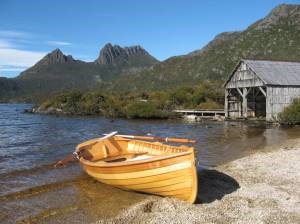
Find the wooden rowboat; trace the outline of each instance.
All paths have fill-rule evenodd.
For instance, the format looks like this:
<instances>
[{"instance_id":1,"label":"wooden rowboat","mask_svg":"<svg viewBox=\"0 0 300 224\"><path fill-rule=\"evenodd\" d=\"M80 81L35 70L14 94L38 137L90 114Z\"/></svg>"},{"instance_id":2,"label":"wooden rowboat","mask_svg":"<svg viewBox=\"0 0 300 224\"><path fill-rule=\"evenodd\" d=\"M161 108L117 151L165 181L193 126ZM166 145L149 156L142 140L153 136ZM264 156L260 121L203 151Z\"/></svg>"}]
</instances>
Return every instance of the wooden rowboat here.
<instances>
[{"instance_id":1,"label":"wooden rowboat","mask_svg":"<svg viewBox=\"0 0 300 224\"><path fill-rule=\"evenodd\" d=\"M183 146L173 146L156 142L144 141L115 135L115 132L102 138L93 139L79 144L76 148L76 153L79 157L79 161L86 173L101 182L107 184L123 189L153 194L162 196L175 197L191 203L195 201L197 194L197 174L195 164L195 155L193 147Z\"/></svg>"}]
</instances>

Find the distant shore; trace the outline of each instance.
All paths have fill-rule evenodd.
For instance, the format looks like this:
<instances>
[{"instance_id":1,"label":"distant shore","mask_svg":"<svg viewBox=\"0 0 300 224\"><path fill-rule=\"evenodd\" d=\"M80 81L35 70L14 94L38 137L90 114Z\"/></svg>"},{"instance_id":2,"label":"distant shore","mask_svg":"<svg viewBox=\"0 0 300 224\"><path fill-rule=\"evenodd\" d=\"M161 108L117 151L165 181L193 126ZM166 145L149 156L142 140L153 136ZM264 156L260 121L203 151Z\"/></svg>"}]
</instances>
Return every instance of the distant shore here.
<instances>
[{"instance_id":1,"label":"distant shore","mask_svg":"<svg viewBox=\"0 0 300 224\"><path fill-rule=\"evenodd\" d=\"M216 170L206 171L206 173L200 173L198 201L199 204L191 205L176 199L162 198L153 196L126 209L115 218L107 220L100 220L96 223L203 223L300 223L300 192L299 188L300 184L300 138L290 140L271 148L269 152L265 151L248 156L219 167Z\"/></svg>"},{"instance_id":2,"label":"distant shore","mask_svg":"<svg viewBox=\"0 0 300 224\"><path fill-rule=\"evenodd\" d=\"M45 115L64 116L69 116L92 117L98 116L101 117L105 117L109 119L125 118L126 119L137 119L156 120L163 120L174 119L178 119L182 118L180 116L170 112L171 113L166 114L163 116L152 116L146 117L142 116L132 117L127 117L116 115L112 115L105 113L85 113L80 111L76 112L72 112L64 110L60 108L50 107L46 109L39 107L32 107L32 108L24 110L24 113L40 114Z\"/></svg>"},{"instance_id":3,"label":"distant shore","mask_svg":"<svg viewBox=\"0 0 300 224\"><path fill-rule=\"evenodd\" d=\"M207 117L201 117L186 115L182 116L178 114L171 114L170 112L170 116L161 117L157 117L143 118L145 117L137 118L129 118L132 119L145 119L166 120L170 119L175 120L182 119L188 122L198 122L210 120L211 121L224 121L225 117L219 115ZM81 116L85 117L94 116L104 116L102 115L96 114L92 114L88 115L79 113L73 114L62 110L58 108L52 108L52 107L45 110L38 108L33 108L24 110L24 113L42 114L46 115L65 116ZM123 117L106 117L110 119L121 118L125 118Z\"/></svg>"}]
</instances>

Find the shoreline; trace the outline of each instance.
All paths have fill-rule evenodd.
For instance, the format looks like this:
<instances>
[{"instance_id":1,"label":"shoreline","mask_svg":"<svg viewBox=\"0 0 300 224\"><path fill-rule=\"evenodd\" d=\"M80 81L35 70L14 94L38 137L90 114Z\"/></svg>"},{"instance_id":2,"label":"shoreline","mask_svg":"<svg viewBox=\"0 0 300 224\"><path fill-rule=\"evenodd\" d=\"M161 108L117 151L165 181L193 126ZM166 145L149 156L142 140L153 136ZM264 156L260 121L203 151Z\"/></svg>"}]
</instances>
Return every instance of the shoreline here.
<instances>
[{"instance_id":1,"label":"shoreline","mask_svg":"<svg viewBox=\"0 0 300 224\"><path fill-rule=\"evenodd\" d=\"M115 218L97 221L96 223L207 223L300 223L300 166L299 162L300 156L300 138L288 140L275 147L273 146L261 152L256 153L217 167L216 170L209 170L199 173L199 186L198 203L193 205L171 198L162 198L155 196L150 196L145 200L125 209Z\"/></svg>"},{"instance_id":2,"label":"shoreline","mask_svg":"<svg viewBox=\"0 0 300 224\"><path fill-rule=\"evenodd\" d=\"M93 114L77 113L73 113L67 112L57 108L52 108L45 110L43 110L38 107L31 107L33 108L23 110L23 113L30 114L46 115L58 117L81 117L85 118L94 117L104 117L112 120L117 119L140 120L183 120L189 122L197 123L205 121L224 122L226 121L231 122L240 122L259 123L263 123L268 124L288 127L299 126L299 124L282 124L278 121L267 121L261 118L228 118L219 115L206 117L207 116L195 116L191 118L185 115L179 115L169 112L172 115L164 117L136 117L132 118L121 116L109 116L102 114Z\"/></svg>"},{"instance_id":3,"label":"shoreline","mask_svg":"<svg viewBox=\"0 0 300 224\"><path fill-rule=\"evenodd\" d=\"M45 180L25 186L21 183L19 190L15 189L11 192L0 197L1 202L5 209L0 214L1 218L8 221L14 220L20 223L55 223L59 222L80 223L299 223L300 211L299 205L300 193L297 187L300 183L300 171L298 163L300 156L300 141L298 131L294 137L266 147L261 145L252 148L250 155L219 166L208 169L198 169L199 186L196 204L192 205L176 199L168 198L122 190L101 183L87 176L83 172L80 176L70 171L79 168L76 164L60 169L53 170L49 169L44 170L38 168L33 172L26 172L19 175L4 175L4 181L16 183L16 180L38 179ZM73 173L75 178L66 179L62 177ZM16 207L17 203L21 205Z\"/></svg>"},{"instance_id":4,"label":"shoreline","mask_svg":"<svg viewBox=\"0 0 300 224\"><path fill-rule=\"evenodd\" d=\"M101 114L91 114L77 113L73 113L67 112L57 108L51 108L47 110L43 110L38 107L39 108L33 107L32 108L23 110L23 113L31 114L46 115L54 116L59 117L81 117L85 118L94 117L104 117L108 119L118 119L139 120L184 120L188 122L196 122L194 123L205 121L212 121L221 122L225 121L225 117L220 116L202 117L196 117L199 119L189 119L185 116L179 115L169 112L172 115L165 117L148 117L150 118L143 117L139 117L131 118L119 116L113 117L115 116L108 116Z\"/></svg>"},{"instance_id":5,"label":"shoreline","mask_svg":"<svg viewBox=\"0 0 300 224\"><path fill-rule=\"evenodd\" d=\"M168 117L160 118L156 117L150 118L137 118L117 117L107 116L100 114L82 114L80 113L74 114L67 112L65 112L59 109L55 109L48 111L42 110L36 109L38 108L32 107L34 108L26 109L22 112L28 114L46 115L58 117L81 117L85 118L96 117L102 117L113 120L116 119L140 120L183 120L188 122L199 123L204 121L223 122L227 121L230 122L244 122L261 123L281 125L277 122L268 122L262 119L232 119L226 118L223 116L219 116L203 117L197 116L197 119L190 119L185 116L180 115L176 115ZM289 127L294 126L299 126L297 125L288 125Z\"/></svg>"},{"instance_id":6,"label":"shoreline","mask_svg":"<svg viewBox=\"0 0 300 224\"><path fill-rule=\"evenodd\" d=\"M151 120L173 120L182 119L178 116L172 115L164 117L148 117L150 118L144 117L140 117L130 118L122 116L113 116L102 114L95 113L91 114L83 113L72 113L58 108L54 108L52 107L45 110L40 108L41 107L33 107L29 109L25 109L23 112L25 113L32 114L47 115L59 117L59 116L74 117L104 117L110 119L131 119L144 120L142 119Z\"/></svg>"}]
</instances>

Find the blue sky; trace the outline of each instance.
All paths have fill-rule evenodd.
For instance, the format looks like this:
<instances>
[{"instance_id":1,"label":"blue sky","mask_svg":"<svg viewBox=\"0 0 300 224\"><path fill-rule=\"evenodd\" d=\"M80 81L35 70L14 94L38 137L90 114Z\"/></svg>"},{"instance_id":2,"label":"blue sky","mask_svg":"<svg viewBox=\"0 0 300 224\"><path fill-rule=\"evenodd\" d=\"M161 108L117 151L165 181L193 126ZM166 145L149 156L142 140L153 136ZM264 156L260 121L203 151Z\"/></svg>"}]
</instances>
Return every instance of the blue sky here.
<instances>
[{"instance_id":1,"label":"blue sky","mask_svg":"<svg viewBox=\"0 0 300 224\"><path fill-rule=\"evenodd\" d=\"M251 0L247 1L237 0L212 0L208 1L194 0L84 0L53 0L49 1L33 0L0 0L0 76L13 77L17 75L23 70L31 66L47 53L58 47L66 54L72 54L74 58L89 61L95 60L99 53L100 48L109 42L123 46L141 45L151 54L160 60L164 60L171 56L185 54L194 50L199 49L209 42L216 35L221 32L228 31L242 30L257 20L263 17L274 7L282 3L289 3L300 4L300 0L292 1L268 0Z\"/></svg>"}]
</instances>

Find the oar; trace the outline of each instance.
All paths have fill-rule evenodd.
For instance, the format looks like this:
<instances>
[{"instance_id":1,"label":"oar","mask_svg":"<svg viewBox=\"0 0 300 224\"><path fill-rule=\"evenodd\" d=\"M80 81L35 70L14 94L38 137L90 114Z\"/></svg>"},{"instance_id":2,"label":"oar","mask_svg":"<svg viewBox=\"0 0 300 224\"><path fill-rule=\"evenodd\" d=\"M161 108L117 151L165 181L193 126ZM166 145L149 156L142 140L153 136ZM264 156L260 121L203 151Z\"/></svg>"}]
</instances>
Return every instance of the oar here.
<instances>
[{"instance_id":1,"label":"oar","mask_svg":"<svg viewBox=\"0 0 300 224\"><path fill-rule=\"evenodd\" d=\"M166 137L166 138L151 136L143 136L123 135L116 135L117 132L113 132L109 134L103 134L106 135L98 140L98 141L106 139L110 137L114 136L132 139L154 141L166 142L183 143L196 143L196 140L189 139L183 138L170 138ZM59 161L52 165L56 168L59 167L62 167L66 165L70 162L78 160L78 155L79 151L77 148L75 153L67 155L65 158Z\"/></svg>"},{"instance_id":2,"label":"oar","mask_svg":"<svg viewBox=\"0 0 300 224\"><path fill-rule=\"evenodd\" d=\"M74 161L79 160L80 148L81 146L82 148L82 144L77 146L75 152L74 152L71 154L67 155L64 159L60 160L52 165L56 168L60 167L63 167L67 165L70 162ZM104 140L113 136L117 134L117 131L113 132L112 132L103 137L98 139L97 142L100 141Z\"/></svg>"},{"instance_id":3,"label":"oar","mask_svg":"<svg viewBox=\"0 0 300 224\"><path fill-rule=\"evenodd\" d=\"M53 166L54 168L63 167L67 165L69 163L73 161L76 161L77 160L76 155L75 156L73 152L72 154L67 155L64 159L60 160L57 162L53 164Z\"/></svg>"},{"instance_id":4,"label":"oar","mask_svg":"<svg viewBox=\"0 0 300 224\"><path fill-rule=\"evenodd\" d=\"M114 136L120 137L132 139L143 140L148 140L155 141L166 142L183 143L196 143L196 140L189 139L183 138L172 138L166 137L166 138L151 136L142 136L124 135L116 135Z\"/></svg>"}]
</instances>

